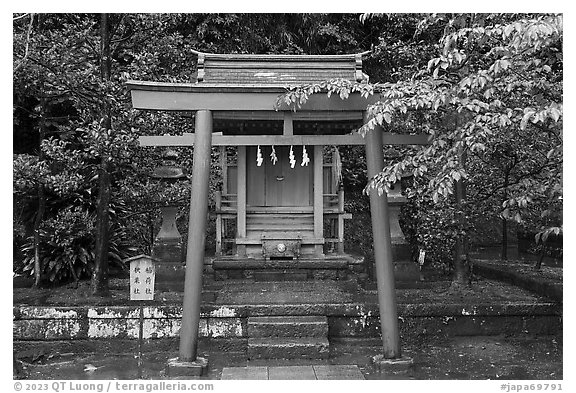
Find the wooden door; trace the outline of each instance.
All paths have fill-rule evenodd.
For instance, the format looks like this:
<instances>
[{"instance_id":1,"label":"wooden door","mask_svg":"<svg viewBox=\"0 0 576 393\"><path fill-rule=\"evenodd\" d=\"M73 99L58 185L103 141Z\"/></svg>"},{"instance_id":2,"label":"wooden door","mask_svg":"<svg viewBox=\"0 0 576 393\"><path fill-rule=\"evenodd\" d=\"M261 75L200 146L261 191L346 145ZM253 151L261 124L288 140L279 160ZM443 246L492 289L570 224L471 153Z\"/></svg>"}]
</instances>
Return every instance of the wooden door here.
<instances>
[{"instance_id":1,"label":"wooden door","mask_svg":"<svg viewBox=\"0 0 576 393\"><path fill-rule=\"evenodd\" d=\"M294 168L290 167L289 155L290 146L279 146L275 147L278 160L274 166L270 158L271 146L261 146L262 154L264 160L262 166L258 167L256 162L257 148L250 145L247 149L247 206L281 207L312 206L313 200L313 151L312 147L307 148L311 162L306 166L301 166L302 160L302 146L293 146L296 163Z\"/></svg>"}]
</instances>

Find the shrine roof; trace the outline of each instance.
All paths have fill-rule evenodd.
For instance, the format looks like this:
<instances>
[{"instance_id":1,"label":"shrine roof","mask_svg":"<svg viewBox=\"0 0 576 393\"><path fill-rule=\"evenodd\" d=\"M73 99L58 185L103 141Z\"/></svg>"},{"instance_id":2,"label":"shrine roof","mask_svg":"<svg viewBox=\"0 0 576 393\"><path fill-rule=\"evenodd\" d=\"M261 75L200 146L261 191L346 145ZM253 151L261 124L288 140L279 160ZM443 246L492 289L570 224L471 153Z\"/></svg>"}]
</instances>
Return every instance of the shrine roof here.
<instances>
[{"instance_id":1,"label":"shrine roof","mask_svg":"<svg viewBox=\"0 0 576 393\"><path fill-rule=\"evenodd\" d=\"M364 81L367 77L362 71L362 56L370 52L339 55L299 55L263 54L258 55L252 54L216 54L193 51L198 57L196 83L201 84L226 85L251 85L280 86L315 83L332 79L344 79L354 81Z\"/></svg>"},{"instance_id":2,"label":"shrine roof","mask_svg":"<svg viewBox=\"0 0 576 393\"><path fill-rule=\"evenodd\" d=\"M203 109L218 111L265 111L292 110L290 106L278 101L278 97L285 92L288 85L298 85L319 82L339 78L355 81L365 80L367 76L362 72L362 56L369 52L341 55L262 55L240 54L212 54L195 52L198 56L198 68L196 81L186 83L178 82L159 82L130 80L125 83L131 93L133 107L137 109L154 110L191 111ZM357 93L352 95L345 101L336 96L314 95L300 108L301 111L350 112L364 111L368 105L376 100L377 96L363 97ZM356 120L358 114L352 114Z\"/></svg>"}]
</instances>

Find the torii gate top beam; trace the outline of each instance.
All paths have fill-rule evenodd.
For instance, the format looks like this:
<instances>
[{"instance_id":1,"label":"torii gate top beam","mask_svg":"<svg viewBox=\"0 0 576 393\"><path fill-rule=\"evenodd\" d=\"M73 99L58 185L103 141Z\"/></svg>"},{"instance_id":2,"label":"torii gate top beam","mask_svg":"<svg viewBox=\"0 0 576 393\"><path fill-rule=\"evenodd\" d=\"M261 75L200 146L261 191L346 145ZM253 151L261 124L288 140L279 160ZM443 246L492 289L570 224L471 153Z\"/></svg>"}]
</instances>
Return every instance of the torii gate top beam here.
<instances>
[{"instance_id":1,"label":"torii gate top beam","mask_svg":"<svg viewBox=\"0 0 576 393\"><path fill-rule=\"evenodd\" d=\"M183 111L209 110L216 111L288 111L292 109L285 104L276 109L277 98L287 90L283 87L276 85L266 85L244 84L240 85L201 83L168 83L158 82L128 81L126 85L131 92L133 107L137 109L152 110ZM299 110L309 112L325 111L346 112L364 112L369 104L376 103L377 97L364 98L357 94L352 94L346 100L340 99L337 95L313 94Z\"/></svg>"}]
</instances>

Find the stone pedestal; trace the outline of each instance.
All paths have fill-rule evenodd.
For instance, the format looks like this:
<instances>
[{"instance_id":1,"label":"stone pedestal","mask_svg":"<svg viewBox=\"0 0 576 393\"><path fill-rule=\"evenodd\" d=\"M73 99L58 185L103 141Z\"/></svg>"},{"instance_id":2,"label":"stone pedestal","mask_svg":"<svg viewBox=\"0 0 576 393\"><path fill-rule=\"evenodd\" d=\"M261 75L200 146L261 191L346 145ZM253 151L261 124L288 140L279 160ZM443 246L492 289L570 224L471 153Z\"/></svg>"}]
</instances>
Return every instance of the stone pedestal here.
<instances>
[{"instance_id":1,"label":"stone pedestal","mask_svg":"<svg viewBox=\"0 0 576 393\"><path fill-rule=\"evenodd\" d=\"M182 237L178 231L176 224L176 219L178 211L178 206L165 206L161 208L162 218L162 224L153 244L152 257L158 260L156 263L156 282L158 290L183 290L184 282L184 247Z\"/></svg>"},{"instance_id":2,"label":"stone pedestal","mask_svg":"<svg viewBox=\"0 0 576 393\"><path fill-rule=\"evenodd\" d=\"M184 249L182 239L160 239L156 238L154 242L152 254L153 256L164 263L183 263Z\"/></svg>"},{"instance_id":3,"label":"stone pedestal","mask_svg":"<svg viewBox=\"0 0 576 393\"><path fill-rule=\"evenodd\" d=\"M404 356L397 358L390 359L386 358L382 355L377 355L373 357L372 356L371 361L379 372L394 371L405 371L409 369L413 364L413 359L409 357Z\"/></svg>"},{"instance_id":4,"label":"stone pedestal","mask_svg":"<svg viewBox=\"0 0 576 393\"><path fill-rule=\"evenodd\" d=\"M208 366L208 361L206 358L198 357L193 361L181 361L177 358L169 359L166 369L166 372L169 377L199 377L205 374L207 370Z\"/></svg>"}]
</instances>

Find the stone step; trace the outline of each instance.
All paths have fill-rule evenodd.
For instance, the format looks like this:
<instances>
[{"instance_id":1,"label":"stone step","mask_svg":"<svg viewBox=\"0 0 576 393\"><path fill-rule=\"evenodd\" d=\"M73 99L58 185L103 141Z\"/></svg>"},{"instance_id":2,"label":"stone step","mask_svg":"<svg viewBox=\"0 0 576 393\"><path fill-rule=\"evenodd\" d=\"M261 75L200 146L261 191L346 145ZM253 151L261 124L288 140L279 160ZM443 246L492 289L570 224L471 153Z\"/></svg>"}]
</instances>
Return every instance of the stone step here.
<instances>
[{"instance_id":1,"label":"stone step","mask_svg":"<svg viewBox=\"0 0 576 393\"><path fill-rule=\"evenodd\" d=\"M273 270L269 271L255 271L251 274L255 282L266 282L289 281L304 281L308 279L308 273L305 271L276 271Z\"/></svg>"},{"instance_id":2,"label":"stone step","mask_svg":"<svg viewBox=\"0 0 576 393\"><path fill-rule=\"evenodd\" d=\"M326 338L328 334L328 322L326 316L266 316L262 317L248 317L248 337L253 338L280 337L291 337L295 338L302 337L317 337Z\"/></svg>"},{"instance_id":3,"label":"stone step","mask_svg":"<svg viewBox=\"0 0 576 393\"><path fill-rule=\"evenodd\" d=\"M327 338L311 337L287 338L289 337L270 337L266 338L248 338L248 359L327 359L329 356L329 343Z\"/></svg>"},{"instance_id":4,"label":"stone step","mask_svg":"<svg viewBox=\"0 0 576 393\"><path fill-rule=\"evenodd\" d=\"M326 258L310 258L302 257L297 259L287 260L277 260L253 259L245 258L245 259L225 257L217 257L212 262L213 269L225 269L229 270L234 269L317 269L348 269L349 261L345 258L334 258L330 259Z\"/></svg>"},{"instance_id":5,"label":"stone step","mask_svg":"<svg viewBox=\"0 0 576 393\"><path fill-rule=\"evenodd\" d=\"M260 216L247 216L247 224L254 223L273 223L277 222L294 223L306 223L313 222L313 215L286 215L282 216L272 215L262 215Z\"/></svg>"},{"instance_id":6,"label":"stone step","mask_svg":"<svg viewBox=\"0 0 576 393\"><path fill-rule=\"evenodd\" d=\"M246 217L248 221L262 221L269 220L267 221L276 220L312 220L312 222L314 217L313 213L294 213L290 212L284 213L253 213L247 212Z\"/></svg>"},{"instance_id":7,"label":"stone step","mask_svg":"<svg viewBox=\"0 0 576 393\"><path fill-rule=\"evenodd\" d=\"M253 223L245 225L247 231L267 233L273 233L277 236L281 236L282 233L287 231L292 232L298 232L307 237L309 232L313 232L313 224L302 223L290 224L281 222L279 223L268 224L264 223Z\"/></svg>"}]
</instances>

